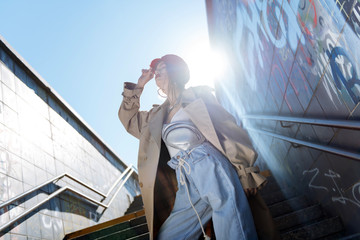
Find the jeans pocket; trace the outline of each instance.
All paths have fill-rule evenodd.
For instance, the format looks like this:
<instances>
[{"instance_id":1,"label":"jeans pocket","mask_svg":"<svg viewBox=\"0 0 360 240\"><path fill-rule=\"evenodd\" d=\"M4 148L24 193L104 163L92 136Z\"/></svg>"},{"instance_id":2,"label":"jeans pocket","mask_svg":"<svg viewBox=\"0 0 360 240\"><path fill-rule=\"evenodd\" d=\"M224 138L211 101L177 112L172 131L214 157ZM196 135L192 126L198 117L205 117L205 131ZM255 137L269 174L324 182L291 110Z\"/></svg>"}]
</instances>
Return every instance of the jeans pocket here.
<instances>
[{"instance_id":1,"label":"jeans pocket","mask_svg":"<svg viewBox=\"0 0 360 240\"><path fill-rule=\"evenodd\" d=\"M195 149L191 152L190 156L191 156L192 163L195 164L205 159L205 158L210 156L210 154L205 147L199 147Z\"/></svg>"}]
</instances>

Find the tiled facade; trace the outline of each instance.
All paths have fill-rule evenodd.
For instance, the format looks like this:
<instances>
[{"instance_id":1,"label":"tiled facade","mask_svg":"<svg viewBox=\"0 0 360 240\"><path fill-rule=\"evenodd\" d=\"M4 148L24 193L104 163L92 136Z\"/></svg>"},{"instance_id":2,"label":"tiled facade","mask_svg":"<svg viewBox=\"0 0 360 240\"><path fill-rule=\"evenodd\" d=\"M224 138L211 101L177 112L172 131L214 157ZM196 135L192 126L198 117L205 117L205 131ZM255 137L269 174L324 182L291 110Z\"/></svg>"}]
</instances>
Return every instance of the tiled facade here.
<instances>
[{"instance_id":1,"label":"tiled facade","mask_svg":"<svg viewBox=\"0 0 360 240\"><path fill-rule=\"evenodd\" d=\"M218 97L222 104L246 126L260 154L259 165L265 168L270 168L275 176L284 187L295 187L301 192L320 202L331 215L340 215L349 233L360 232L360 130L292 123L271 120L245 119L246 115L286 116L304 118L334 120L347 120L359 124L360 118L360 2L356 0L267 0L246 1L238 0L206 0L209 25L210 39L213 46L226 52L231 64L224 77L218 80L216 87ZM355 158L344 157L334 154L321 151L255 132L250 129L260 129L283 136L344 150L353 154Z\"/></svg>"},{"instance_id":2,"label":"tiled facade","mask_svg":"<svg viewBox=\"0 0 360 240\"><path fill-rule=\"evenodd\" d=\"M127 167L121 160L48 85L4 40L0 38L0 170L0 203L18 195L29 189L63 173L66 172L106 194L111 186ZM62 239L65 234L94 224L112 219L123 215L135 195L140 194L135 172L119 193L110 207L105 210L101 207L89 202L74 194L67 192L61 194L20 220L0 234L0 239ZM101 202L102 197L69 179L64 178L58 182L50 184L7 207L0 209L0 226L34 205L62 186L71 186ZM107 204L114 193L116 188L103 203Z\"/></svg>"}]
</instances>

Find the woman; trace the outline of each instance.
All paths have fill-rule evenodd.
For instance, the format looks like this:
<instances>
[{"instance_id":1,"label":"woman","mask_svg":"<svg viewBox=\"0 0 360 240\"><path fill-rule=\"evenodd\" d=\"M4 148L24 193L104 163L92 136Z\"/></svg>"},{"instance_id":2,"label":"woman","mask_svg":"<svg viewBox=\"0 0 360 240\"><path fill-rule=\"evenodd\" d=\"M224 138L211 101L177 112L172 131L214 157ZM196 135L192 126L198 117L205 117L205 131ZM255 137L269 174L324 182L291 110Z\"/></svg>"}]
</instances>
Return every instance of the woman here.
<instances>
[{"instance_id":1,"label":"woman","mask_svg":"<svg viewBox=\"0 0 360 240\"><path fill-rule=\"evenodd\" d=\"M128 132L140 140L138 163L139 179L147 220L151 238L166 239L197 239L201 233L205 234L203 227L212 217L216 239L257 239L255 228L249 206L245 195L256 194L258 188L266 182L265 178L258 174L259 169L252 166L257 157L247 133L235 123L234 118L225 110L218 103L208 87L184 88L189 79L189 70L184 60L175 55L166 55L161 58L153 60L148 70L143 70L137 84L125 82L123 94L124 98L119 110L119 117ZM149 111L139 111L139 99L144 86L155 76L156 83L160 90L168 96L166 100L161 106L155 106ZM174 179L174 170L176 175L177 185Z\"/></svg>"}]
</instances>

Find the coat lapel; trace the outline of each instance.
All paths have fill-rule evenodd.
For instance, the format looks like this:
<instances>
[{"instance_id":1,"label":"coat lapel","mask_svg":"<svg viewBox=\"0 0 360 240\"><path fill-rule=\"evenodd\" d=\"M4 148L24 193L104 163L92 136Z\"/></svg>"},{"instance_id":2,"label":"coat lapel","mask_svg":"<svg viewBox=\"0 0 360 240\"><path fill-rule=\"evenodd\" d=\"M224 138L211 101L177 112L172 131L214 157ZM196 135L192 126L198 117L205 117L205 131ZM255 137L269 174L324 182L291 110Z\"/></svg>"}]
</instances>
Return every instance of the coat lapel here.
<instances>
[{"instance_id":1,"label":"coat lapel","mask_svg":"<svg viewBox=\"0 0 360 240\"><path fill-rule=\"evenodd\" d=\"M155 141L156 142L159 149L160 149L161 145L161 136L162 128L167 107L169 103L167 99L159 108L161 108L159 110L150 121L149 124L149 128L151 135L151 136Z\"/></svg>"},{"instance_id":2,"label":"coat lapel","mask_svg":"<svg viewBox=\"0 0 360 240\"><path fill-rule=\"evenodd\" d=\"M162 127L168 104L169 104L167 99L159 108L159 109L154 115L150 121L148 126L151 137L156 143L150 142L149 151L153 151L154 154L150 154L153 161L147 165L144 169L145 172L141 175L146 176L144 179L152 184L150 188L143 188L142 191L144 199L144 205L147 210L147 218L151 239L153 238L152 233L153 235L153 229L154 207L153 209L154 203L154 192L155 180L158 167L158 163L160 155L161 143L161 137ZM157 149L155 148L157 144ZM140 167L139 172L140 174Z\"/></svg>"},{"instance_id":3,"label":"coat lapel","mask_svg":"<svg viewBox=\"0 0 360 240\"><path fill-rule=\"evenodd\" d=\"M194 101L195 95L192 91L184 96L184 100L182 101L182 105L184 109L188 114L191 120L195 125L203 134L207 140L213 144L217 149L224 153L223 149L220 143L213 124L205 104L201 98L199 98Z\"/></svg>"}]
</instances>

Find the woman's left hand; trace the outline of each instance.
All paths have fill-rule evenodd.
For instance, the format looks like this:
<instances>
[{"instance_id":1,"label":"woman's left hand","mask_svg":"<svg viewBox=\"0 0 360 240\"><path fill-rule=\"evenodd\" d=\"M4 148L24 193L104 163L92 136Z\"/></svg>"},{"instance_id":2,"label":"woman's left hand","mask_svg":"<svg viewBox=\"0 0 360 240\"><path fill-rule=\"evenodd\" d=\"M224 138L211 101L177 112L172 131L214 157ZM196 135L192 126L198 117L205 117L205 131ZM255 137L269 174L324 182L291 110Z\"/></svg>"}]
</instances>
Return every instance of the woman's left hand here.
<instances>
[{"instance_id":1,"label":"woman's left hand","mask_svg":"<svg viewBox=\"0 0 360 240\"><path fill-rule=\"evenodd\" d=\"M257 188L248 188L244 190L247 197L251 196L252 194L252 196L256 195L257 192Z\"/></svg>"}]
</instances>

